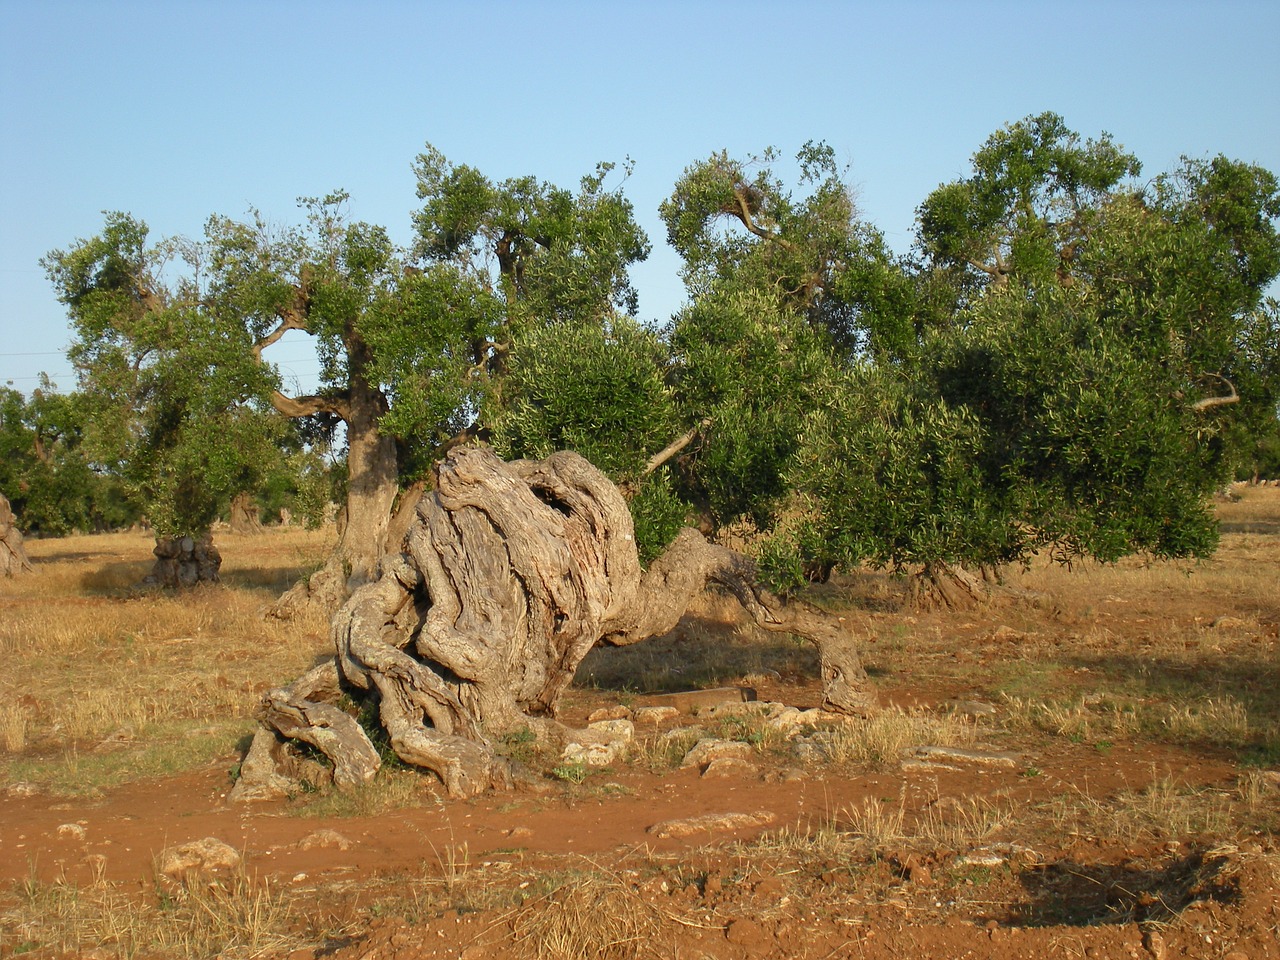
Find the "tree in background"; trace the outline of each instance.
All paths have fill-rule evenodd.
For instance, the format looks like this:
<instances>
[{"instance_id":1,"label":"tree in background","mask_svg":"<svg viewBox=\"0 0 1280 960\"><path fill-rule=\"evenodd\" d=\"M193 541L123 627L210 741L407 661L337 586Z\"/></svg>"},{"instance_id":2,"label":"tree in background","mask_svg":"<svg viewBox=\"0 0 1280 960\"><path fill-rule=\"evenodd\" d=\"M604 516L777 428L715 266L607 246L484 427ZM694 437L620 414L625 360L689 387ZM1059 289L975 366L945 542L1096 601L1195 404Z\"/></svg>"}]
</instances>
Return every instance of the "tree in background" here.
<instances>
[{"instance_id":1,"label":"tree in background","mask_svg":"<svg viewBox=\"0 0 1280 960\"><path fill-rule=\"evenodd\" d=\"M68 355L79 370L85 446L93 460L121 478L137 502L143 504L157 537L155 578L166 585L216 579L220 558L212 543L211 527L233 495L254 487L276 454L280 426L258 401L273 385L268 372L253 360L245 330L225 322L225 315L209 303L203 283L203 250L177 241L149 247L146 226L125 214L109 214L102 235L48 255L43 262L70 315L75 338ZM174 256L184 260L189 272L168 286L162 269Z\"/></svg>"},{"instance_id":2,"label":"tree in background","mask_svg":"<svg viewBox=\"0 0 1280 960\"><path fill-rule=\"evenodd\" d=\"M46 377L28 397L10 388L0 388L0 488L10 493L12 506L21 517L28 533L44 536L61 536L73 533L117 529L137 522L141 512L130 502L121 482L90 460L84 445L84 413L78 394L60 394Z\"/></svg>"}]
</instances>

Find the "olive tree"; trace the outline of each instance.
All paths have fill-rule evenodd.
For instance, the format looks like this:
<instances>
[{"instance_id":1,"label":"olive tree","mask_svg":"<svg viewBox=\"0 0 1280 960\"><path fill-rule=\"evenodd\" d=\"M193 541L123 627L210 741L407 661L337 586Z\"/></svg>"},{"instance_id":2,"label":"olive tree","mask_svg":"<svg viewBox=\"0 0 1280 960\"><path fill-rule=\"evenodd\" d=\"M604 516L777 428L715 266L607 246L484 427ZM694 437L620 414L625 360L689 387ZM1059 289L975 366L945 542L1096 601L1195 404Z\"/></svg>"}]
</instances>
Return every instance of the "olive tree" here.
<instances>
[{"instance_id":1,"label":"olive tree","mask_svg":"<svg viewBox=\"0 0 1280 960\"><path fill-rule=\"evenodd\" d=\"M145 510L157 537L155 579L169 586L217 579L220 557L212 543L211 526L233 494L252 487L276 451L280 425L257 401L270 386L269 372L251 360L247 332L226 324L209 304L201 280L201 250L178 241L149 245L147 225L125 214L111 213L101 235L48 255L43 262L71 319L74 339L68 355L80 373L78 400L84 411L84 444L92 459L120 477ZM189 271L166 283L165 266L184 261Z\"/></svg>"},{"instance_id":2,"label":"olive tree","mask_svg":"<svg viewBox=\"0 0 1280 960\"><path fill-rule=\"evenodd\" d=\"M981 588L960 566L992 568L1047 548L1062 560L1089 556L1107 561L1140 551L1161 557L1204 556L1216 544L1216 527L1206 498L1228 478L1257 424L1272 420L1279 386L1274 307L1262 295L1280 270L1280 196L1272 173L1223 158L1190 162L1143 185L1133 180L1141 166L1107 137L1085 142L1050 113L999 130L975 156L973 176L938 188L920 208L920 263L912 270L919 290L929 287L935 312L906 363L858 363L841 372L842 386L803 422L804 442L788 481L806 507L801 521L769 544L772 570L794 583L805 563L846 564L863 561L924 571L924 586L946 602L961 602ZM949 305L936 294L950 289Z\"/></svg>"}]
</instances>

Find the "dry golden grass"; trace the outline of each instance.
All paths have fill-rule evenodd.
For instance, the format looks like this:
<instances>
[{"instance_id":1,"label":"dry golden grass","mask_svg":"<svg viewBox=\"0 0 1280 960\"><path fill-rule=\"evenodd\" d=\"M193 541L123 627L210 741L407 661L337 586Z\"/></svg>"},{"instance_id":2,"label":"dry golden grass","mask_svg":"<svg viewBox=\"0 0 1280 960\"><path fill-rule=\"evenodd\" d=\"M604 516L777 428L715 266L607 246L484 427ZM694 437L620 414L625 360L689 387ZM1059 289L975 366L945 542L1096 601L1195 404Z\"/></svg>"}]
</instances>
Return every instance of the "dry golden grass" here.
<instances>
[{"instance_id":1,"label":"dry golden grass","mask_svg":"<svg viewBox=\"0 0 1280 960\"><path fill-rule=\"evenodd\" d=\"M15 954L40 946L64 953L77 952L89 945L118 956L156 955L193 957L238 955L253 956L294 945L300 940L294 930L299 910L292 898L240 871L227 878L212 880L202 879L139 898L101 881L85 888L65 883L44 883L32 878L20 885L18 900L0 916L0 944L8 940Z\"/></svg>"},{"instance_id":2,"label":"dry golden grass","mask_svg":"<svg viewBox=\"0 0 1280 960\"><path fill-rule=\"evenodd\" d=\"M7 667L0 676L0 770L9 780L34 779L62 792L92 791L129 777L173 771L234 751L237 741L253 729L251 713L262 690L297 676L327 647L327 626L321 622L280 623L263 619L264 608L295 578L314 569L330 543L329 534L292 529L218 540L225 557L222 584L176 594L141 590L138 585L149 569L152 540L139 533L29 541L34 573L0 585L0 654Z\"/></svg>"},{"instance_id":3,"label":"dry golden grass","mask_svg":"<svg viewBox=\"0 0 1280 960\"><path fill-rule=\"evenodd\" d=\"M909 748L923 745L946 746L968 746L975 742L977 727L971 719L957 714L934 714L916 710L909 711L890 707L876 713L864 722L840 725L825 746L830 761L878 768L897 763Z\"/></svg>"}]
</instances>

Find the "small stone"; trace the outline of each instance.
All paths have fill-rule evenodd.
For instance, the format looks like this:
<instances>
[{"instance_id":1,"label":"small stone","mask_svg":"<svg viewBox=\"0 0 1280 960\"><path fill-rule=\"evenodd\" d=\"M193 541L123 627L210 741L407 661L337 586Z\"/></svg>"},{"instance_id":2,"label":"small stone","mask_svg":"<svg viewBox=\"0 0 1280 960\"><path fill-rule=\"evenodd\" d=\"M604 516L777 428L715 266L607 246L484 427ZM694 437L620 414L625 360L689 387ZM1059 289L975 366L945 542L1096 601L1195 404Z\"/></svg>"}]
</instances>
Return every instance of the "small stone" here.
<instances>
[{"instance_id":1,"label":"small stone","mask_svg":"<svg viewBox=\"0 0 1280 960\"><path fill-rule=\"evenodd\" d=\"M518 826L507 830L503 835L510 839L527 839L533 836L533 830L525 826Z\"/></svg>"},{"instance_id":2,"label":"small stone","mask_svg":"<svg viewBox=\"0 0 1280 960\"><path fill-rule=\"evenodd\" d=\"M752 755L753 749L750 744L740 741L733 741L711 738L706 738L698 742L685 756L681 764L682 768L707 766L714 760L727 758L746 759Z\"/></svg>"},{"instance_id":3,"label":"small stone","mask_svg":"<svg viewBox=\"0 0 1280 960\"><path fill-rule=\"evenodd\" d=\"M627 743L619 739L595 740L595 739L566 743L561 755L562 762L569 764L581 764L586 766L601 767L610 765L626 751ZM587 734L595 731L586 731Z\"/></svg>"},{"instance_id":4,"label":"small stone","mask_svg":"<svg viewBox=\"0 0 1280 960\"><path fill-rule=\"evenodd\" d=\"M7 796L21 798L34 796L40 793L40 789L38 785L28 781L18 781L7 786L5 790Z\"/></svg>"},{"instance_id":5,"label":"small stone","mask_svg":"<svg viewBox=\"0 0 1280 960\"><path fill-rule=\"evenodd\" d=\"M157 865L160 873L174 880L191 872L211 872L234 869L241 863L241 856L233 847L216 838L210 837L164 849L159 856Z\"/></svg>"},{"instance_id":6,"label":"small stone","mask_svg":"<svg viewBox=\"0 0 1280 960\"><path fill-rule=\"evenodd\" d=\"M1212 629L1237 629L1246 626L1245 620L1232 616L1219 616L1212 621L1210 625Z\"/></svg>"},{"instance_id":7,"label":"small stone","mask_svg":"<svg viewBox=\"0 0 1280 960\"><path fill-rule=\"evenodd\" d=\"M803 725L805 712L793 706L789 706L766 721L765 726L769 729L786 733L792 733L796 731Z\"/></svg>"},{"instance_id":8,"label":"small stone","mask_svg":"<svg viewBox=\"0 0 1280 960\"><path fill-rule=\"evenodd\" d=\"M679 712L676 708L668 706L647 706L638 708L634 712L634 720L638 723L652 725L657 725L668 719L678 716Z\"/></svg>"},{"instance_id":9,"label":"small stone","mask_svg":"<svg viewBox=\"0 0 1280 960\"><path fill-rule=\"evenodd\" d=\"M624 705L619 704L613 706L600 708L592 712L588 717L588 723L593 724L600 721L615 720L628 720L632 718L632 711Z\"/></svg>"},{"instance_id":10,"label":"small stone","mask_svg":"<svg viewBox=\"0 0 1280 960\"><path fill-rule=\"evenodd\" d=\"M968 763L986 766L1009 768L1016 768L1022 761L1021 755L1016 753L965 749L941 746L919 746L909 752L917 758L933 761Z\"/></svg>"},{"instance_id":11,"label":"small stone","mask_svg":"<svg viewBox=\"0 0 1280 960\"><path fill-rule=\"evenodd\" d=\"M601 734L608 740L624 743L630 743L634 738L634 724L629 719L606 719L588 723L588 728Z\"/></svg>"},{"instance_id":12,"label":"small stone","mask_svg":"<svg viewBox=\"0 0 1280 960\"><path fill-rule=\"evenodd\" d=\"M723 778L748 777L758 775L758 767L744 759L733 757L720 757L709 762L702 773L702 777L712 779Z\"/></svg>"},{"instance_id":13,"label":"small stone","mask_svg":"<svg viewBox=\"0 0 1280 960\"><path fill-rule=\"evenodd\" d=\"M345 851L351 848L353 842L336 831L329 829L320 829L309 834L297 842L298 849L307 850L322 848L334 848Z\"/></svg>"},{"instance_id":14,"label":"small stone","mask_svg":"<svg viewBox=\"0 0 1280 960\"><path fill-rule=\"evenodd\" d=\"M77 823L63 823L57 829L57 834L62 837L67 837L74 840L84 840L87 834L87 831L84 825Z\"/></svg>"},{"instance_id":15,"label":"small stone","mask_svg":"<svg viewBox=\"0 0 1280 960\"><path fill-rule=\"evenodd\" d=\"M776 815L768 811L760 811L753 814L738 813L712 814L692 818L664 821L650 827L647 832L659 838L681 838L703 833L730 831L765 826L776 821Z\"/></svg>"}]
</instances>

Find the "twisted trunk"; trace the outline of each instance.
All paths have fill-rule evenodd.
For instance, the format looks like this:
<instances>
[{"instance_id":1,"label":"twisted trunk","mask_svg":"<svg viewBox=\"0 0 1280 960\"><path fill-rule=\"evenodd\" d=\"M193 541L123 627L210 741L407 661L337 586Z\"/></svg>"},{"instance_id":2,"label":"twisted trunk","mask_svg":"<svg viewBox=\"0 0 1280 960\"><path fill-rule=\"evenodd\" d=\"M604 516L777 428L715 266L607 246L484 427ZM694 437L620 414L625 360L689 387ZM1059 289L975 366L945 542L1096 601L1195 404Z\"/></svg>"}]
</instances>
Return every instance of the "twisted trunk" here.
<instances>
[{"instance_id":1,"label":"twisted trunk","mask_svg":"<svg viewBox=\"0 0 1280 960\"><path fill-rule=\"evenodd\" d=\"M10 503L4 495L0 493L0 573L7 577L13 577L20 573L29 572L32 568L23 543L23 536L16 524L16 519L12 511Z\"/></svg>"},{"instance_id":2,"label":"twisted trunk","mask_svg":"<svg viewBox=\"0 0 1280 960\"><path fill-rule=\"evenodd\" d=\"M554 741L569 733L555 721L557 704L584 656L596 643L629 644L669 631L710 581L730 588L758 625L807 637L820 647L826 708L861 714L874 703L854 643L839 620L810 605L777 597L756 584L753 563L686 528L647 572L639 568L629 507L616 487L581 456L562 451L541 462L503 462L485 448L456 448L439 466L435 489L420 500L402 552L385 557L378 577L357 589L332 622L333 670L321 669L266 697L257 714L262 723L234 796L246 800L272 791L287 774L263 758L280 757L290 739L303 739L330 757L339 787L374 776L364 732L314 705L335 703L342 691L376 705L380 730L401 760L436 773L455 797L509 784L512 772L493 751L489 738L524 729ZM299 725L324 726L319 736Z\"/></svg>"}]
</instances>

